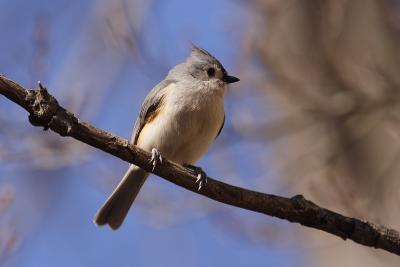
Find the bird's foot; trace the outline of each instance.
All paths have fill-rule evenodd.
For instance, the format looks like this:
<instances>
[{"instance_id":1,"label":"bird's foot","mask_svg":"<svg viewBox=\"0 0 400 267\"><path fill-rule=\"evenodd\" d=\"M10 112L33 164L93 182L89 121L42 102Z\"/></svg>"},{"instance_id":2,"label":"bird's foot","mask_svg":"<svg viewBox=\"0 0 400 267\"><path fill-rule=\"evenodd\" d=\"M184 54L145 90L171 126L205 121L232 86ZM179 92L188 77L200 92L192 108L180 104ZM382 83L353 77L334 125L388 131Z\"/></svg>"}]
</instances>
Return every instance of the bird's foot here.
<instances>
[{"instance_id":1,"label":"bird's foot","mask_svg":"<svg viewBox=\"0 0 400 267\"><path fill-rule=\"evenodd\" d=\"M189 164L184 164L184 168L185 167L193 172L197 178L195 183L198 185L198 191L200 191L202 187L206 185L207 183L207 175L200 167Z\"/></svg>"},{"instance_id":2,"label":"bird's foot","mask_svg":"<svg viewBox=\"0 0 400 267\"><path fill-rule=\"evenodd\" d=\"M152 156L151 154L150 164L151 162L153 166L152 171L154 171L156 167L160 164L162 164L163 160L163 159L160 152L156 148L152 148L151 152Z\"/></svg>"}]
</instances>

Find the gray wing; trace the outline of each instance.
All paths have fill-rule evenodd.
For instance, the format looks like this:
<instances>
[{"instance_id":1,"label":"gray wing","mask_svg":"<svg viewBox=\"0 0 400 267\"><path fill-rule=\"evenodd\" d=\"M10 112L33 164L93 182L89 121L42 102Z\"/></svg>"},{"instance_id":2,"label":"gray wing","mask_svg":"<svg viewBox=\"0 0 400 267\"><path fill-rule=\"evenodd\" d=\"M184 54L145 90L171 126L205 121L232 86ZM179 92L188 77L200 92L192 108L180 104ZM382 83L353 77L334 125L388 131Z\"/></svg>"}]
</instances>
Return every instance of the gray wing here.
<instances>
[{"instance_id":1,"label":"gray wing","mask_svg":"<svg viewBox=\"0 0 400 267\"><path fill-rule=\"evenodd\" d=\"M220 134L224 126L225 120L225 113L224 116L223 121L219 130L216 137L214 138L217 138Z\"/></svg>"},{"instance_id":2,"label":"gray wing","mask_svg":"<svg viewBox=\"0 0 400 267\"><path fill-rule=\"evenodd\" d=\"M140 113L135 123L131 139L132 144L136 144L137 140L139 136L140 132L146 123L153 113L157 111L157 109L160 105L165 94L165 89L171 84L177 82L174 80L164 80L161 82L152 89L146 97L142 105Z\"/></svg>"}]
</instances>

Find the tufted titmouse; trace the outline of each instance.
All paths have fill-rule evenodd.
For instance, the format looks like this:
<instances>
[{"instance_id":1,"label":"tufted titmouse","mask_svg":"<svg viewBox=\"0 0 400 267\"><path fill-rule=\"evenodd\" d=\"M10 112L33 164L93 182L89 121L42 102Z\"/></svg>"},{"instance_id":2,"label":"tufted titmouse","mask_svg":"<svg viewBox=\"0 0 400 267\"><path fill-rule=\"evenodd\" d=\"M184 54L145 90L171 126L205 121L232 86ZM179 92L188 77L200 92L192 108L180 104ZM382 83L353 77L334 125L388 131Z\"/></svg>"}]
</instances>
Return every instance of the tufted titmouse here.
<instances>
[{"instance_id":1,"label":"tufted titmouse","mask_svg":"<svg viewBox=\"0 0 400 267\"><path fill-rule=\"evenodd\" d=\"M206 182L206 174L198 167L192 165L204 154L209 146L222 130L225 121L224 106L224 98L227 88L227 84L239 81L237 77L229 76L220 62L208 52L203 49L193 46L190 56L182 63L170 70L166 78L153 88L144 100L139 116L134 127L131 142L139 147L152 153L151 161L155 169L158 164L163 164L161 155L192 170L198 177L197 182L200 190ZM97 213L94 219L95 224L100 225L108 224L113 230L119 228L132 204L149 174L135 165L131 165L114 191Z\"/></svg>"}]
</instances>

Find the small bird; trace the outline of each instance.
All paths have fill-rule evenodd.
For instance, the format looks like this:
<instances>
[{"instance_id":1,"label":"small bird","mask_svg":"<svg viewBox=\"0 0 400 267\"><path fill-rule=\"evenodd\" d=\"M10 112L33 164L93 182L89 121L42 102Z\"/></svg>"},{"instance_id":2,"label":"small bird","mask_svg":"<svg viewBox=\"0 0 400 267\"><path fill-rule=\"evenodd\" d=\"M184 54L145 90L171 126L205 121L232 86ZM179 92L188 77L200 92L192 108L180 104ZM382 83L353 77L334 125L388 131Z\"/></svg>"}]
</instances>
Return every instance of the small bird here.
<instances>
[{"instance_id":1,"label":"small bird","mask_svg":"<svg viewBox=\"0 0 400 267\"><path fill-rule=\"evenodd\" d=\"M238 82L238 78L229 75L220 62L206 50L193 46L190 56L185 61L171 69L165 79L163 80L151 90L143 102L139 116L134 126L131 142L144 150L151 152L151 162L154 170L163 161L163 157L182 165L191 170L197 177L199 191L207 182L207 176L201 168L192 165L203 155L216 137L220 134L225 122L224 99L228 84ZM121 181L94 217L94 223L99 226L107 224L115 230L121 226L132 204L150 173L132 164L127 171Z\"/></svg>"}]
</instances>

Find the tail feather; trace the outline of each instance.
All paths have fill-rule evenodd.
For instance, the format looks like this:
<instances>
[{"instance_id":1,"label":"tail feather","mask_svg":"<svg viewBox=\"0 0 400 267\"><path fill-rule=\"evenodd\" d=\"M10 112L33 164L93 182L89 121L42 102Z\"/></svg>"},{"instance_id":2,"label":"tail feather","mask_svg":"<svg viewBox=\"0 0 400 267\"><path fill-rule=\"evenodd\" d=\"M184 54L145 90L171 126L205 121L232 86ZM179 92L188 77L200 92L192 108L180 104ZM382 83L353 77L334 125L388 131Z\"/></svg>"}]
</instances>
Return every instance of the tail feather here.
<instances>
[{"instance_id":1,"label":"tail feather","mask_svg":"<svg viewBox=\"0 0 400 267\"><path fill-rule=\"evenodd\" d=\"M113 229L115 230L119 228L123 222L132 204L149 174L145 171L136 166L131 165L119 184L109 197L104 204L98 211L94 219L94 223L99 226L107 224Z\"/></svg>"}]
</instances>

